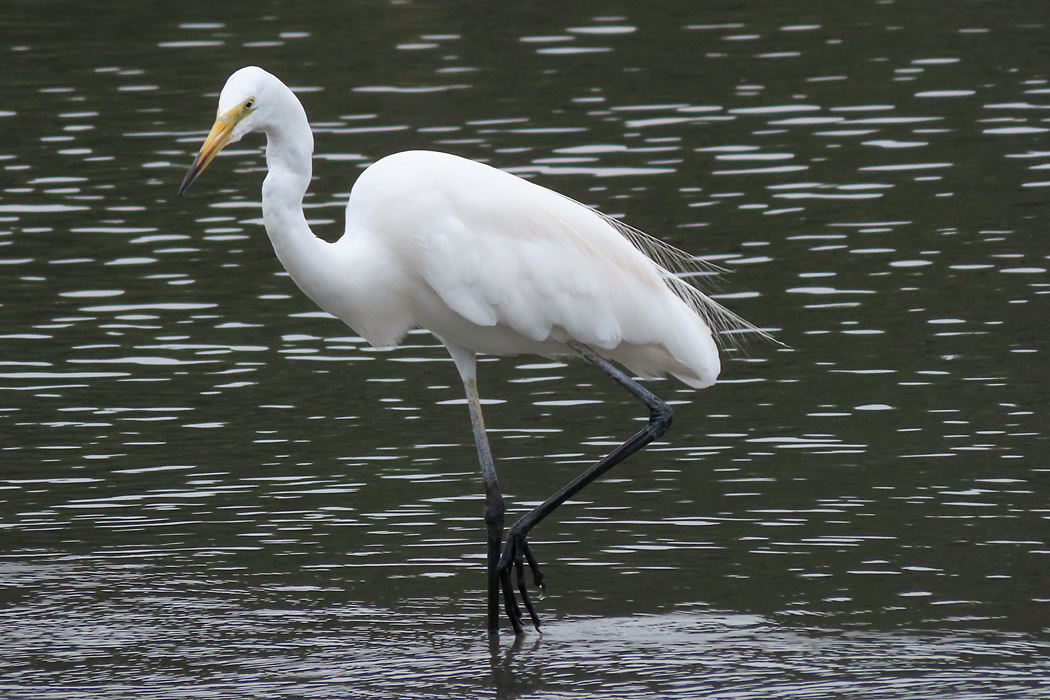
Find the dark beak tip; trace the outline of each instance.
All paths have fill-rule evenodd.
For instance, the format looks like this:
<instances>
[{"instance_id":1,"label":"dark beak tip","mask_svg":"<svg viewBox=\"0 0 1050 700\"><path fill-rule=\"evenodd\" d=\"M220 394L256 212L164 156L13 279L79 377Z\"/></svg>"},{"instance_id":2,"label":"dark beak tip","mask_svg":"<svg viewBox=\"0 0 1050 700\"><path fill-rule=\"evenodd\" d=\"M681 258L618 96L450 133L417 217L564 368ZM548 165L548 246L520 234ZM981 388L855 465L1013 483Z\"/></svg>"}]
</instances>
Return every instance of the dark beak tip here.
<instances>
[{"instance_id":1,"label":"dark beak tip","mask_svg":"<svg viewBox=\"0 0 1050 700\"><path fill-rule=\"evenodd\" d=\"M195 179L197 174L196 163L194 165L187 174L177 190L177 195L180 196L188 189Z\"/></svg>"}]
</instances>

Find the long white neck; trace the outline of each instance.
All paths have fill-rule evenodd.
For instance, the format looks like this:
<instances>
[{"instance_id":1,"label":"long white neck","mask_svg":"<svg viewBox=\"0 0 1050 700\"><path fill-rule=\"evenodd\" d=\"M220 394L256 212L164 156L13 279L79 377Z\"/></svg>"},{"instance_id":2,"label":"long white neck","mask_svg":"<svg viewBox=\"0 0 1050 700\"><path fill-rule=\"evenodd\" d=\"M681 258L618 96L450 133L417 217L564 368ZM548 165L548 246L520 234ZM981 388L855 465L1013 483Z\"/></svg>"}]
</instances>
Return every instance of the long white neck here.
<instances>
[{"instance_id":1,"label":"long white neck","mask_svg":"<svg viewBox=\"0 0 1050 700\"><path fill-rule=\"evenodd\" d=\"M393 346L415 322L404 276L386 248L376 244L376 236L366 235L367 219L361 224L363 228L330 243L315 236L310 229L303 211L302 202L310 181L313 138L305 112L295 95L274 78L266 95L267 119L256 127L265 132L267 139L266 155L268 170L262 189L262 205L265 228L278 258L299 288L324 310L339 318L375 346ZM348 203L348 218L353 207Z\"/></svg>"},{"instance_id":2,"label":"long white neck","mask_svg":"<svg viewBox=\"0 0 1050 700\"><path fill-rule=\"evenodd\" d=\"M267 138L266 156L268 172L262 187L262 204L264 224L277 257L299 287L309 296L317 301L324 285L326 252L330 244L314 235L307 222L302 206L303 199L310 182L312 169L313 136L304 110L296 97L285 87L281 107L281 119L276 119L264 128Z\"/></svg>"}]
</instances>

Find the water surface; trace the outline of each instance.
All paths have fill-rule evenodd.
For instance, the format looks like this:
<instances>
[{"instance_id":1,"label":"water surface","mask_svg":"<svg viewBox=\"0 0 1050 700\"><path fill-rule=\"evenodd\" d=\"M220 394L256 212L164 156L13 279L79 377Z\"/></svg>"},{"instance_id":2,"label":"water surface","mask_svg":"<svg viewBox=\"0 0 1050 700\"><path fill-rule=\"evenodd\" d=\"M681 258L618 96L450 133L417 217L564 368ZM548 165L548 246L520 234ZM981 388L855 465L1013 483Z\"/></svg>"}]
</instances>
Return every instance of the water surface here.
<instances>
[{"instance_id":1,"label":"water surface","mask_svg":"<svg viewBox=\"0 0 1050 700\"><path fill-rule=\"evenodd\" d=\"M0 688L6 697L763 697L1044 697L1047 691L1048 423L1046 191L1050 184L1050 79L1040 57L1047 25L1023 6L987 3L705 4L670 2L643 12L627 2L517 8L369 2L300 8L226 2L222 19L207 5L14 3L5 14L0 206L0 602ZM297 89L312 119L318 143L307 213L320 236L338 237L348 189L361 168L392 151L421 147L450 151L518 173L601 209L729 270L712 294L784 342L729 349L719 385L699 393L667 380L649 384L678 410L670 434L584 492L532 535L550 587L540 607L547 632L491 648L483 632L483 503L461 386L446 352L427 332L412 333L400 349L380 353L311 305L280 269L261 227L258 189L265 167L258 140L223 155L184 198L173 194L211 122L217 91L234 68L261 64ZM514 515L525 512L636 428L640 407L592 369L527 357L482 359L479 374L500 475Z\"/></svg>"}]
</instances>

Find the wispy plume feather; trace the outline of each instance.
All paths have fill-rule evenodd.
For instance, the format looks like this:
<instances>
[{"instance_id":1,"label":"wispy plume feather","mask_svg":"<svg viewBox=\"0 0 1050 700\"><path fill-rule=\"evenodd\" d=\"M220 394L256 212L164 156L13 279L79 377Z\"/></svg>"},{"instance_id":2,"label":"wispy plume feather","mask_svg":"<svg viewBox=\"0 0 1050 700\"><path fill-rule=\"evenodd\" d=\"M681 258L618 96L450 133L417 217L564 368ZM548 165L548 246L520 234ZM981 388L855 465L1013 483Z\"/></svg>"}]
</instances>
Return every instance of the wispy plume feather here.
<instances>
[{"instance_id":1,"label":"wispy plume feather","mask_svg":"<svg viewBox=\"0 0 1050 700\"><path fill-rule=\"evenodd\" d=\"M716 285L720 275L726 273L725 269L695 257L623 222L607 215L596 212L630 242L637 249L654 262L660 269L664 281L671 290L701 316L711 329L718 344L724 348L730 346L730 338L734 347L746 344L747 339L755 336L782 346L773 336L730 311L708 296L701 284L705 282L708 289Z\"/></svg>"}]
</instances>

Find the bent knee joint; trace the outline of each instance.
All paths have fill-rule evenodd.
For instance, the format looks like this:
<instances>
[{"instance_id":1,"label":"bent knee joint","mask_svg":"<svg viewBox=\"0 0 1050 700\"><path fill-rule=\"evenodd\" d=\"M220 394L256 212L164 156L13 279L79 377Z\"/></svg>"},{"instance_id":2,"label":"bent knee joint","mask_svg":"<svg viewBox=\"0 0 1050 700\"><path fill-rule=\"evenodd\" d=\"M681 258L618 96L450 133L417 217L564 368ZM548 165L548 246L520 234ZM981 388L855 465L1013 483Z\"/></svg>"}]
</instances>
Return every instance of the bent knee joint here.
<instances>
[{"instance_id":1,"label":"bent knee joint","mask_svg":"<svg viewBox=\"0 0 1050 700\"><path fill-rule=\"evenodd\" d=\"M650 412L650 423L657 435L661 435L668 430L673 420L674 412L672 408L666 403L660 402L660 404L652 408Z\"/></svg>"}]
</instances>

